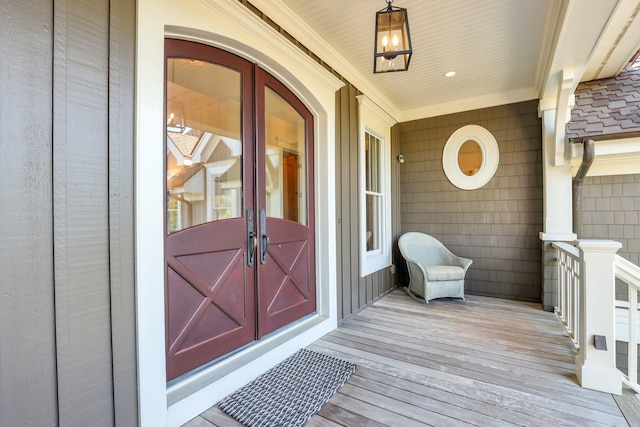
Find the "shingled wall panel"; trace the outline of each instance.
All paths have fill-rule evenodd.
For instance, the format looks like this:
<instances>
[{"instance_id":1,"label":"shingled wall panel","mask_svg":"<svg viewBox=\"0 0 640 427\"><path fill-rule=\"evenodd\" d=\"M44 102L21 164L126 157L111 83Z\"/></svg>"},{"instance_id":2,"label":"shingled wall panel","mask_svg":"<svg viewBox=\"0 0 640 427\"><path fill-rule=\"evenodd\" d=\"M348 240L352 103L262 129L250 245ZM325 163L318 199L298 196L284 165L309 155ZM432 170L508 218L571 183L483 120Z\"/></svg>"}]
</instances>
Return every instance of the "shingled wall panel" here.
<instances>
[{"instance_id":1,"label":"shingled wall panel","mask_svg":"<svg viewBox=\"0 0 640 427\"><path fill-rule=\"evenodd\" d=\"M401 217L402 232L419 231L433 235L444 243L451 251L474 261L467 274L465 289L466 293L540 302L541 295L541 254L538 234L542 229L543 212L541 123L537 116L537 101L524 102L402 123L399 125L400 151L405 156L405 163L400 169ZM475 190L461 190L450 183L444 173L442 163L443 148L450 135L459 128L471 124L483 126L496 138L500 153L498 168L494 177L482 188Z\"/></svg>"}]
</instances>

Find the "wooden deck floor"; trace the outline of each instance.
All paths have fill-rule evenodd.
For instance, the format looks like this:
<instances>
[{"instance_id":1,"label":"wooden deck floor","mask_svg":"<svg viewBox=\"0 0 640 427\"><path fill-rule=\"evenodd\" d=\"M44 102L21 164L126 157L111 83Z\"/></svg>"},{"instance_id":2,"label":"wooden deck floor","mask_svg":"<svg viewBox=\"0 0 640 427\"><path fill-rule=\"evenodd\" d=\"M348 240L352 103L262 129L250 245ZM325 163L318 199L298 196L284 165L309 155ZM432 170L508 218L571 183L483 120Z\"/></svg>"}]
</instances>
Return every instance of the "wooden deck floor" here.
<instances>
[{"instance_id":1,"label":"wooden deck floor","mask_svg":"<svg viewBox=\"0 0 640 427\"><path fill-rule=\"evenodd\" d=\"M403 291L396 290L343 323L340 327L308 348L357 363L357 371L343 388L308 422L306 426L455 426L474 425L487 427L500 426L628 426L612 395L584 389L578 385L573 366L575 351L555 315L544 311L536 304L468 295L466 302L440 300L424 306L408 297ZM189 427L240 426L215 406L185 425Z\"/></svg>"}]
</instances>

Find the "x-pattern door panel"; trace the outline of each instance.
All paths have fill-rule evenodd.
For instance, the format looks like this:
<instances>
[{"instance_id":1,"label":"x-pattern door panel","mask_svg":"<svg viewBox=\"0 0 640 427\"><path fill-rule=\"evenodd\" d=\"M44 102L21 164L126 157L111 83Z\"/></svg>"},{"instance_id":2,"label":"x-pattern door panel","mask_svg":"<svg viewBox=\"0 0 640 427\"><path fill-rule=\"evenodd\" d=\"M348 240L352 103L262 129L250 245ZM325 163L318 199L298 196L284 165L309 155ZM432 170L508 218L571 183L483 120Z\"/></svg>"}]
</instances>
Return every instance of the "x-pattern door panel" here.
<instances>
[{"instance_id":1,"label":"x-pattern door panel","mask_svg":"<svg viewBox=\"0 0 640 427\"><path fill-rule=\"evenodd\" d=\"M246 260L245 243L237 233L233 233L234 224L226 224L218 229L218 223L200 225L169 236L167 256L167 270L168 362L168 376L172 378L185 372L183 366L200 366L254 340L255 334L254 284ZM217 240L223 238L224 245ZM227 222L241 221L236 219Z\"/></svg>"},{"instance_id":2,"label":"x-pattern door panel","mask_svg":"<svg viewBox=\"0 0 640 427\"><path fill-rule=\"evenodd\" d=\"M290 221L270 217L267 221L267 228L274 237L267 249L266 263L260 270L259 305L259 335L263 336L297 319L315 311L315 271L312 267L314 256L313 246L309 242L309 231L307 227Z\"/></svg>"}]
</instances>

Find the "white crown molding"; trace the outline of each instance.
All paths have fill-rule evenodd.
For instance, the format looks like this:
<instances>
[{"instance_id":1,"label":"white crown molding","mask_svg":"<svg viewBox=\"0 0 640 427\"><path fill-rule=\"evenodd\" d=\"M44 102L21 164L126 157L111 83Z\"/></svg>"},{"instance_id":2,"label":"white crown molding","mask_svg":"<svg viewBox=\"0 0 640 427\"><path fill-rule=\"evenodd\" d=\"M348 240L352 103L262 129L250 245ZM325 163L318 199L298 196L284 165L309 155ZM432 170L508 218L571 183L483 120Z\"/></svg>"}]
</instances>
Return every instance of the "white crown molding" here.
<instances>
[{"instance_id":1,"label":"white crown molding","mask_svg":"<svg viewBox=\"0 0 640 427\"><path fill-rule=\"evenodd\" d=\"M295 86L292 81L296 73L292 72L289 76L277 72L275 67L266 60L265 53L274 52L273 62L287 58L296 58L291 69L297 68L306 75L323 86L337 90L345 84L342 82L311 58L306 55L298 55L299 51L296 47L287 41L270 26L252 13L247 13L246 8L237 1L215 0L201 0L201 3L213 9L217 14L225 16L233 25L235 32L243 34L244 40L249 37L253 39L250 43L246 40L240 42L234 38L234 33L227 32L226 37L218 37L216 45L241 56L253 62L260 63L262 67L275 74L291 88ZM165 36L197 41L203 43L208 43L209 33L203 34L201 30L175 25L165 25ZM274 33L281 41L274 47L273 40ZM244 47L248 44L255 49L255 54Z\"/></svg>"},{"instance_id":2,"label":"white crown molding","mask_svg":"<svg viewBox=\"0 0 640 427\"><path fill-rule=\"evenodd\" d=\"M389 128L396 124L398 122L394 118L374 102L370 98L365 95L356 95L359 105L360 105L367 109L370 115L383 125Z\"/></svg>"},{"instance_id":3,"label":"white crown molding","mask_svg":"<svg viewBox=\"0 0 640 427\"><path fill-rule=\"evenodd\" d=\"M296 14L279 0L251 0L253 5L288 32L297 40L334 69L352 84L365 94L397 121L401 114L399 109L386 97L367 79L360 73L342 56L329 44L323 39Z\"/></svg>"},{"instance_id":4,"label":"white crown molding","mask_svg":"<svg viewBox=\"0 0 640 427\"><path fill-rule=\"evenodd\" d=\"M402 122L450 114L503 105L537 99L538 91L534 86L529 88L516 90L509 92L487 95L471 98L464 99L403 111L400 113L399 122Z\"/></svg>"}]
</instances>

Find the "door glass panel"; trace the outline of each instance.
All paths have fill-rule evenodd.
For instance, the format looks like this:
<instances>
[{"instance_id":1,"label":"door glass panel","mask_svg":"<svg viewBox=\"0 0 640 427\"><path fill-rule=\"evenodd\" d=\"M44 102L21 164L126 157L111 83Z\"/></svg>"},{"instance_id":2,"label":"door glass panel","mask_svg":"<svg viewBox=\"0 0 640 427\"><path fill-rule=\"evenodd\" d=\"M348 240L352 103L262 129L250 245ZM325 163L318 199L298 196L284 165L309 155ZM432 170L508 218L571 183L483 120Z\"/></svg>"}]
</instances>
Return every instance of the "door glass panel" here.
<instances>
[{"instance_id":1,"label":"door glass panel","mask_svg":"<svg viewBox=\"0 0 640 427\"><path fill-rule=\"evenodd\" d=\"M167 228L169 234L202 223L242 216L242 185L241 76L239 72L220 65L197 60L181 58L169 58L167 64L166 112L167 176Z\"/></svg>"},{"instance_id":2,"label":"door glass panel","mask_svg":"<svg viewBox=\"0 0 640 427\"><path fill-rule=\"evenodd\" d=\"M269 87L265 87L265 176L266 210L267 216L291 220L306 225L307 221L307 184L306 155L305 151L306 141L305 120L288 102Z\"/></svg>"}]
</instances>

